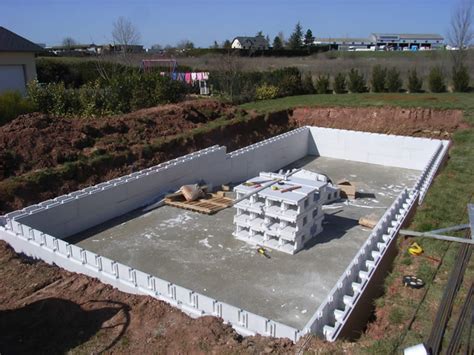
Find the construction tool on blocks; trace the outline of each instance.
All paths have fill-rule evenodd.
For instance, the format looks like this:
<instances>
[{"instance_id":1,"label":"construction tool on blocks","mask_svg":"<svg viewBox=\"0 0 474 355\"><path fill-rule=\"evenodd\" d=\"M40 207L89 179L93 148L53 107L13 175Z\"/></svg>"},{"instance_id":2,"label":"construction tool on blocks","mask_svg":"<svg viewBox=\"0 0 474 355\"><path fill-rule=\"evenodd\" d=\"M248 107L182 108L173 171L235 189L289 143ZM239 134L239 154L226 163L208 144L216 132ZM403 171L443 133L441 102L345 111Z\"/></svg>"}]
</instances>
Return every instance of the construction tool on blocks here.
<instances>
[{"instance_id":1,"label":"construction tool on blocks","mask_svg":"<svg viewBox=\"0 0 474 355\"><path fill-rule=\"evenodd\" d=\"M301 188L301 186L297 185L298 186L294 186L284 189L280 190L281 193L289 192Z\"/></svg>"}]
</instances>

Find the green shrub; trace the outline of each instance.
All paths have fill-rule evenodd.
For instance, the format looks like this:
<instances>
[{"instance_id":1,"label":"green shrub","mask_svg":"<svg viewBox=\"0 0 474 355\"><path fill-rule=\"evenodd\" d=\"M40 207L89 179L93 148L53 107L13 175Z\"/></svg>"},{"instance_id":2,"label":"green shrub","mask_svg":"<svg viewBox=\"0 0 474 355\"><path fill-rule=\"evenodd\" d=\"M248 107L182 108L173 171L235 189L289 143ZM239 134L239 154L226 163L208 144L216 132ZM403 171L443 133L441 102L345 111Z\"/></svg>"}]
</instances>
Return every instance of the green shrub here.
<instances>
[{"instance_id":1,"label":"green shrub","mask_svg":"<svg viewBox=\"0 0 474 355\"><path fill-rule=\"evenodd\" d=\"M289 67L271 71L257 72L242 72L238 70L229 70L210 72L209 84L213 87L213 92L218 94L234 103L241 103L255 100L256 88L264 84L274 86L278 88L278 97L297 95L307 93L308 88L303 83L300 72L297 68Z\"/></svg>"},{"instance_id":2,"label":"green shrub","mask_svg":"<svg viewBox=\"0 0 474 355\"><path fill-rule=\"evenodd\" d=\"M470 78L468 70L465 66L461 64L461 65L457 67L455 65L453 68L452 78L453 84L453 88L455 92L468 92L469 90L469 86Z\"/></svg>"},{"instance_id":3,"label":"green shrub","mask_svg":"<svg viewBox=\"0 0 474 355\"><path fill-rule=\"evenodd\" d=\"M8 91L0 94L0 126L14 119L18 116L22 114L32 112L35 110L35 106L33 102L28 99L23 97L19 92L12 91Z\"/></svg>"},{"instance_id":4,"label":"green shrub","mask_svg":"<svg viewBox=\"0 0 474 355\"><path fill-rule=\"evenodd\" d=\"M49 83L58 83L63 82L66 87L71 88L78 88L87 83L94 82L99 76L108 77L112 77L130 70L126 66L116 63L94 60L78 60L51 58L39 58L36 62L38 82L46 84Z\"/></svg>"},{"instance_id":5,"label":"green shrub","mask_svg":"<svg viewBox=\"0 0 474 355\"><path fill-rule=\"evenodd\" d=\"M330 85L329 76L327 75L319 75L316 81L316 92L319 94L327 94L329 91L329 83Z\"/></svg>"},{"instance_id":6,"label":"green shrub","mask_svg":"<svg viewBox=\"0 0 474 355\"><path fill-rule=\"evenodd\" d=\"M186 94L186 85L179 81L172 80L167 77L159 77L156 81L155 91L156 99L156 104L160 104L173 103L178 102L183 99Z\"/></svg>"},{"instance_id":7,"label":"green shrub","mask_svg":"<svg viewBox=\"0 0 474 355\"><path fill-rule=\"evenodd\" d=\"M94 82L88 83L84 85L80 88L78 92L81 109L80 114L87 117L94 116L100 116L114 113L108 110L107 105L107 90L102 88L99 81L97 80Z\"/></svg>"},{"instance_id":8,"label":"green shrub","mask_svg":"<svg viewBox=\"0 0 474 355\"><path fill-rule=\"evenodd\" d=\"M35 80L28 85L28 95L31 100L41 112L50 113L57 115L66 115L77 114L80 109L80 100L75 89L67 89L63 83L52 83L44 85L39 85Z\"/></svg>"},{"instance_id":9,"label":"green shrub","mask_svg":"<svg viewBox=\"0 0 474 355\"><path fill-rule=\"evenodd\" d=\"M379 65L375 65L372 70L371 87L372 91L375 92L384 92L385 90L386 83L387 69L382 67Z\"/></svg>"},{"instance_id":10,"label":"green shrub","mask_svg":"<svg viewBox=\"0 0 474 355\"><path fill-rule=\"evenodd\" d=\"M399 92L402 88L403 84L400 75L400 73L394 66L387 71L386 86L388 92Z\"/></svg>"},{"instance_id":11,"label":"green shrub","mask_svg":"<svg viewBox=\"0 0 474 355\"><path fill-rule=\"evenodd\" d=\"M428 82L430 91L434 93L438 93L446 91L446 88L444 79L444 75L442 69L439 67L433 67L430 72Z\"/></svg>"},{"instance_id":12,"label":"green shrub","mask_svg":"<svg viewBox=\"0 0 474 355\"><path fill-rule=\"evenodd\" d=\"M414 69L409 71L408 76L408 89L410 93L417 93L422 91L422 88L423 82L422 78L418 77L416 69Z\"/></svg>"},{"instance_id":13,"label":"green shrub","mask_svg":"<svg viewBox=\"0 0 474 355\"><path fill-rule=\"evenodd\" d=\"M278 97L278 89L276 86L264 84L256 88L255 97L256 100L264 100L273 99Z\"/></svg>"},{"instance_id":14,"label":"green shrub","mask_svg":"<svg viewBox=\"0 0 474 355\"><path fill-rule=\"evenodd\" d=\"M348 76L349 80L348 87L350 92L355 93L360 93L365 92L367 91L365 78L364 77L357 69L352 68L349 73Z\"/></svg>"},{"instance_id":15,"label":"green shrub","mask_svg":"<svg viewBox=\"0 0 474 355\"><path fill-rule=\"evenodd\" d=\"M303 90L305 94L315 94L316 92L316 90L313 81L312 74L310 73L306 73L302 81Z\"/></svg>"},{"instance_id":16,"label":"green shrub","mask_svg":"<svg viewBox=\"0 0 474 355\"><path fill-rule=\"evenodd\" d=\"M333 88L335 93L338 94L346 93L346 74L344 73L339 73L334 77Z\"/></svg>"}]
</instances>

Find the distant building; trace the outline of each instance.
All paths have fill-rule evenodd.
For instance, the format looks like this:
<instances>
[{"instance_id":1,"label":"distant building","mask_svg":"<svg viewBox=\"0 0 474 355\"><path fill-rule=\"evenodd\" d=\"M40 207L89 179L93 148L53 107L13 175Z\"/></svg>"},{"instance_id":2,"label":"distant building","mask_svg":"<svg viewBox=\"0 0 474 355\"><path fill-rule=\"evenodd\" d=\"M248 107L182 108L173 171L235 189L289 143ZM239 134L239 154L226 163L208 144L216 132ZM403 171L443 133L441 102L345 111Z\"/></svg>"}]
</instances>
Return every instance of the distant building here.
<instances>
[{"instance_id":1,"label":"distant building","mask_svg":"<svg viewBox=\"0 0 474 355\"><path fill-rule=\"evenodd\" d=\"M97 45L93 44L79 44L71 45L63 46L65 45L47 47L46 49L52 53L61 56L86 56L99 54L99 48L102 47Z\"/></svg>"},{"instance_id":2,"label":"distant building","mask_svg":"<svg viewBox=\"0 0 474 355\"><path fill-rule=\"evenodd\" d=\"M26 84L30 81L36 79L36 75L35 54L44 50L41 47L26 39L12 32L5 28L0 26L0 93L9 90L22 92L22 94L26 93Z\"/></svg>"},{"instance_id":3,"label":"distant building","mask_svg":"<svg viewBox=\"0 0 474 355\"><path fill-rule=\"evenodd\" d=\"M374 33L370 36L372 40L377 43L377 46L385 46L389 49L397 49L402 50L406 48L409 49L417 49L422 50L437 49L444 48L444 39L441 35L437 34L390 34Z\"/></svg>"},{"instance_id":4,"label":"distant building","mask_svg":"<svg viewBox=\"0 0 474 355\"><path fill-rule=\"evenodd\" d=\"M436 34L388 34L374 33L368 38L316 38L313 44L320 45L327 45L332 50L351 50L356 51L379 50L420 50L443 49L445 46L443 36Z\"/></svg>"},{"instance_id":5,"label":"distant building","mask_svg":"<svg viewBox=\"0 0 474 355\"><path fill-rule=\"evenodd\" d=\"M110 44L98 45L91 43L93 44L82 44L63 46L64 45L48 47L47 50L56 55L61 56L85 56L107 54L123 53L126 50L127 53L141 53L145 52L143 45L116 45Z\"/></svg>"},{"instance_id":6,"label":"distant building","mask_svg":"<svg viewBox=\"0 0 474 355\"><path fill-rule=\"evenodd\" d=\"M370 38L316 38L313 44L320 45L325 45L329 46L333 50L348 50L363 49L367 49L374 48L375 44Z\"/></svg>"},{"instance_id":7,"label":"distant building","mask_svg":"<svg viewBox=\"0 0 474 355\"><path fill-rule=\"evenodd\" d=\"M264 36L260 36L248 37L240 36L234 38L231 44L231 48L238 49L266 50L269 49L269 44L267 40L266 40Z\"/></svg>"}]
</instances>

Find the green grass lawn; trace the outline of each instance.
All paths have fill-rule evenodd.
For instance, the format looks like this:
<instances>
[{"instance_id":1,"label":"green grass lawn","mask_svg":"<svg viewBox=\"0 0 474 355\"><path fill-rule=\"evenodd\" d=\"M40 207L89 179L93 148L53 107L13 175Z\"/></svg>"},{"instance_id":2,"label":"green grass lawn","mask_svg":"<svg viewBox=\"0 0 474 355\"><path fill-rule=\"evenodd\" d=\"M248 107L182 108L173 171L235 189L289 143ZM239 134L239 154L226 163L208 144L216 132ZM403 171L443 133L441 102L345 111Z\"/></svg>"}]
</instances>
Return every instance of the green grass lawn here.
<instances>
[{"instance_id":1,"label":"green grass lawn","mask_svg":"<svg viewBox=\"0 0 474 355\"><path fill-rule=\"evenodd\" d=\"M376 107L380 106L415 107L446 109L459 109L464 111L464 119L470 124L469 128L456 131L452 137L453 146L450 150L448 162L433 182L422 206L418 208L410 228L422 231L465 223L468 221L466 206L474 201L474 94L457 94L453 93L435 94L368 94L329 95L307 95L255 102L240 106L245 109L253 109L265 112L302 107L320 106L343 107ZM385 285L386 290L392 290L374 302L379 307L388 307L390 324L383 339L373 340L364 336L354 350L358 353L397 353L407 347L421 342L427 339L434 321L437 309L450 272L455 262L459 244L425 238L411 238L423 247L426 255L442 260L440 265L421 258L416 259L407 253L405 244L394 262L393 270L386 280ZM418 291L426 292L426 296L420 293L410 298L400 285L402 276L409 271L421 277L427 282L425 288ZM474 264L471 258L464 280L464 285L456 298L456 304L460 304L468 289L467 285L474 276ZM444 345L449 337L459 308L455 306L454 311L447 330ZM412 327L408 327L413 318Z\"/></svg>"},{"instance_id":2,"label":"green grass lawn","mask_svg":"<svg viewBox=\"0 0 474 355\"><path fill-rule=\"evenodd\" d=\"M414 94L398 93L363 93L361 94L346 94L308 95L294 96L271 100L264 100L244 104L240 106L244 109L252 109L264 112L274 111L300 107L322 106L323 107L356 107L387 106L410 107L417 107L443 109L458 109L474 111L474 93L443 93L439 94L427 93Z\"/></svg>"}]
</instances>

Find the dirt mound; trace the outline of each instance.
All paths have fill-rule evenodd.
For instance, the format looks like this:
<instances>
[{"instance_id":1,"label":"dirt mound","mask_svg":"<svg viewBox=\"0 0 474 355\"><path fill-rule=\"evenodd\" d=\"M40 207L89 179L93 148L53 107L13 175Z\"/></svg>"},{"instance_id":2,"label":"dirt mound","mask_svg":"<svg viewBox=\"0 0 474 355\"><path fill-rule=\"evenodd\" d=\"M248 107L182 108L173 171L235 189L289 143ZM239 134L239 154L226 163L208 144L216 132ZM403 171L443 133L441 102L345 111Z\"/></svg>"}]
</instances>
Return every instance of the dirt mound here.
<instances>
[{"instance_id":1,"label":"dirt mound","mask_svg":"<svg viewBox=\"0 0 474 355\"><path fill-rule=\"evenodd\" d=\"M294 351L294 345L287 339L272 339L259 336L243 338L230 327L214 316L192 319L180 311L163 302L147 296L140 296L123 293L92 278L71 272L17 255L5 242L0 241L0 289L0 350L1 354L20 353L65 353L69 351L84 353L99 353L103 352L124 353L262 353L286 353Z\"/></svg>"},{"instance_id":2,"label":"dirt mound","mask_svg":"<svg viewBox=\"0 0 474 355\"><path fill-rule=\"evenodd\" d=\"M429 137L434 138L448 138L456 129L467 127L466 123L463 120L463 111L457 110L409 109L399 108L394 107L372 108L313 108L298 108L293 110L291 114L292 119L298 126L311 125L324 127L400 135Z\"/></svg>"},{"instance_id":3,"label":"dirt mound","mask_svg":"<svg viewBox=\"0 0 474 355\"><path fill-rule=\"evenodd\" d=\"M94 154L98 155L122 151L135 146L142 146L160 138L184 132L221 117L228 119L234 118L238 109L214 100L196 100L179 104L169 105L140 110L129 114L98 118L82 118L60 117L37 113L20 116L8 124L0 127L0 180L12 176L16 176L32 170L52 167L67 162L86 158Z\"/></svg>"}]
</instances>

